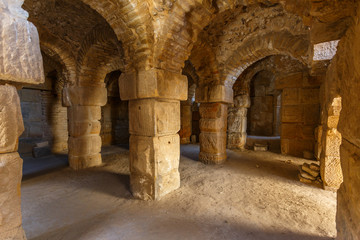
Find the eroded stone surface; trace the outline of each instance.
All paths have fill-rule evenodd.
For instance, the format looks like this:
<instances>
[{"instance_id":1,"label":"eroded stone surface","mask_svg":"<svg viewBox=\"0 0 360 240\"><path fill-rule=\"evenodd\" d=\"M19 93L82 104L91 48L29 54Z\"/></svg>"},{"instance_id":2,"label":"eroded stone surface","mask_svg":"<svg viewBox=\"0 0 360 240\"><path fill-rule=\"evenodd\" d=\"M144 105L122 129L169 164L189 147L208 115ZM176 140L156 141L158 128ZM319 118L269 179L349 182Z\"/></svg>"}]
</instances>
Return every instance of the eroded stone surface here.
<instances>
[{"instance_id":1,"label":"eroded stone surface","mask_svg":"<svg viewBox=\"0 0 360 240\"><path fill-rule=\"evenodd\" d=\"M17 151L18 145L18 139L24 130L22 115L20 107L20 102L19 97L17 91L15 87L10 85L0 85L0 138L0 153L6 153L13 152Z\"/></svg>"},{"instance_id":2,"label":"eroded stone surface","mask_svg":"<svg viewBox=\"0 0 360 240\"><path fill-rule=\"evenodd\" d=\"M21 194L20 190L22 171L22 162L23 162L18 153L8 153L6 154L0 154L0 239L9 240L21 240L26 239L21 224L22 224L21 213L21 200L20 198Z\"/></svg>"},{"instance_id":3,"label":"eroded stone surface","mask_svg":"<svg viewBox=\"0 0 360 240\"><path fill-rule=\"evenodd\" d=\"M0 60L0 79L15 82L37 84L44 82L44 74L42 57L40 51L39 37L36 27L31 23L27 21L28 13L21 8L23 1L3 0L0 9L0 29L1 35L0 54L2 57Z\"/></svg>"}]
</instances>

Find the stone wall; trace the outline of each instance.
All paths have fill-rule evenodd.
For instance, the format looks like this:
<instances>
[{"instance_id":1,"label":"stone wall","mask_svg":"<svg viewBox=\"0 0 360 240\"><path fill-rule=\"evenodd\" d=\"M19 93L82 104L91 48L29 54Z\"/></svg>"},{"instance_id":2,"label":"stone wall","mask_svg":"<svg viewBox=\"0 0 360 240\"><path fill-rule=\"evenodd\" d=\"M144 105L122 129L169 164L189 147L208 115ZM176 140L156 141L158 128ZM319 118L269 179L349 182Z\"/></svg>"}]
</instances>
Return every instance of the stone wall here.
<instances>
[{"instance_id":1,"label":"stone wall","mask_svg":"<svg viewBox=\"0 0 360 240\"><path fill-rule=\"evenodd\" d=\"M119 96L115 97L109 97L106 106L102 107L101 130L100 135L102 139L102 146L108 145L115 144L129 144L129 126L128 105L128 101L121 101Z\"/></svg>"},{"instance_id":2,"label":"stone wall","mask_svg":"<svg viewBox=\"0 0 360 240\"><path fill-rule=\"evenodd\" d=\"M274 96L274 77L271 72L264 71L259 73L255 76L251 82L250 90L251 104L248 113L248 135L265 136L273 136L275 131L273 130L275 118L275 108L276 100Z\"/></svg>"},{"instance_id":3,"label":"stone wall","mask_svg":"<svg viewBox=\"0 0 360 240\"><path fill-rule=\"evenodd\" d=\"M338 191L337 214L337 226L338 234L337 239L359 239L360 233L360 225L358 224L360 220L360 160L360 127L359 123L360 115L360 109L359 105L360 99L359 91L360 87L360 74L359 70L360 58L360 49L359 45L360 37L360 11L358 5L356 16L353 17L353 23L339 43L337 53L329 67L326 78L327 85L327 89L325 97L327 104L330 105L335 97L341 96L342 106L338 128L342 136L342 141L340 151L341 165L343 176L343 183Z\"/></svg>"},{"instance_id":4,"label":"stone wall","mask_svg":"<svg viewBox=\"0 0 360 240\"><path fill-rule=\"evenodd\" d=\"M308 76L304 72L300 72L276 79L276 88L282 90L282 100L281 123L281 150L283 154L287 154L299 157L303 157L305 151L313 154L315 141L315 129L319 123L320 110L319 99L319 80L316 78Z\"/></svg>"},{"instance_id":5,"label":"stone wall","mask_svg":"<svg viewBox=\"0 0 360 240\"><path fill-rule=\"evenodd\" d=\"M48 141L53 153L66 153L68 146L68 133L67 112L67 108L62 106L61 95L59 96L51 87L51 83L38 88L28 88L19 90L19 94L21 103L21 109L23 114L25 130L19 140L19 153L23 156L28 156L32 154L32 150L36 143Z\"/></svg>"}]
</instances>

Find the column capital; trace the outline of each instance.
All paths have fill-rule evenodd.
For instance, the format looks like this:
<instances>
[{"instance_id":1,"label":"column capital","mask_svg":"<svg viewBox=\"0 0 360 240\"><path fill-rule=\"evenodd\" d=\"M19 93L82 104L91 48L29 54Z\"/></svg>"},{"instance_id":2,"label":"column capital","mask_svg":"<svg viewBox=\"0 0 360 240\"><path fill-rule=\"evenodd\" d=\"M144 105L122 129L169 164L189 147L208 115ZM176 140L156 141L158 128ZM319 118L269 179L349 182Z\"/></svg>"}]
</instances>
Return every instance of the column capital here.
<instances>
[{"instance_id":1,"label":"column capital","mask_svg":"<svg viewBox=\"0 0 360 240\"><path fill-rule=\"evenodd\" d=\"M147 70L142 70L125 73L121 74L119 81L120 96L122 100L131 100L151 98L157 98L179 100L185 101L188 97L187 93L188 89L188 84L187 77L179 73L176 73L160 69L151 69Z\"/></svg>"},{"instance_id":2,"label":"column capital","mask_svg":"<svg viewBox=\"0 0 360 240\"><path fill-rule=\"evenodd\" d=\"M76 105L83 106L102 106L106 105L107 99L107 89L104 87L84 87L74 86L70 86L68 87L64 87L63 90L63 105L67 107L68 107Z\"/></svg>"},{"instance_id":3,"label":"column capital","mask_svg":"<svg viewBox=\"0 0 360 240\"><path fill-rule=\"evenodd\" d=\"M229 87L222 85L216 85L212 86L201 86L196 88L196 102L201 103L213 103L217 102L226 103L233 103L233 89Z\"/></svg>"}]
</instances>

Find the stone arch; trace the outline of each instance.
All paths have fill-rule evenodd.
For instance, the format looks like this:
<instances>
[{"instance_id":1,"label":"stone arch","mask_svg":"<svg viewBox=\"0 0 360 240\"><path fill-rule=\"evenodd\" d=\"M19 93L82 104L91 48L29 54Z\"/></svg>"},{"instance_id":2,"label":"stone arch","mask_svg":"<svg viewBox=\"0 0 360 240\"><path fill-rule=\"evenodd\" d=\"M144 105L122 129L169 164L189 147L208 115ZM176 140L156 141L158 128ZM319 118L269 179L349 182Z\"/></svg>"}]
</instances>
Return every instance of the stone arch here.
<instances>
[{"instance_id":1,"label":"stone arch","mask_svg":"<svg viewBox=\"0 0 360 240\"><path fill-rule=\"evenodd\" d=\"M152 48L154 40L153 39L153 28L151 22L151 17L148 8L147 1L129 0L107 0L103 1L93 0L81 0L99 13L107 21L114 31L117 37L126 47L126 51L129 51L130 58L134 60L133 62L138 64L142 62L144 67L151 64Z\"/></svg>"},{"instance_id":2,"label":"stone arch","mask_svg":"<svg viewBox=\"0 0 360 240\"><path fill-rule=\"evenodd\" d=\"M168 16L163 20L167 27L163 27L155 39L159 39L156 45L155 44L154 55L155 67L172 71L177 72L184 66L184 62L189 58L193 45L197 40L198 35L202 30L210 21L215 11L214 6L207 1L202 4L196 1L176 1L169 12Z\"/></svg>"},{"instance_id":3,"label":"stone arch","mask_svg":"<svg viewBox=\"0 0 360 240\"><path fill-rule=\"evenodd\" d=\"M225 64L223 76L224 85L232 87L237 79L245 69L254 63L270 55L289 55L294 58L307 65L308 63L310 52L310 42L304 39L304 35L295 36L285 30L284 32L269 33L259 36L254 39L249 39L242 44L228 59Z\"/></svg>"},{"instance_id":4,"label":"stone arch","mask_svg":"<svg viewBox=\"0 0 360 240\"><path fill-rule=\"evenodd\" d=\"M76 61L74 56L68 49L67 44L63 42L43 29L42 28L38 28L40 40L40 45L42 50L48 54L49 56L54 57L64 66L63 73L65 77L68 84L73 85L76 80Z\"/></svg>"},{"instance_id":5,"label":"stone arch","mask_svg":"<svg viewBox=\"0 0 360 240\"><path fill-rule=\"evenodd\" d=\"M78 80L80 85L83 84L97 84L104 81L107 73L117 70L124 70L124 63L122 57L123 55L121 46L116 37L112 29L99 25L94 28L85 38L78 53L77 66Z\"/></svg>"}]
</instances>

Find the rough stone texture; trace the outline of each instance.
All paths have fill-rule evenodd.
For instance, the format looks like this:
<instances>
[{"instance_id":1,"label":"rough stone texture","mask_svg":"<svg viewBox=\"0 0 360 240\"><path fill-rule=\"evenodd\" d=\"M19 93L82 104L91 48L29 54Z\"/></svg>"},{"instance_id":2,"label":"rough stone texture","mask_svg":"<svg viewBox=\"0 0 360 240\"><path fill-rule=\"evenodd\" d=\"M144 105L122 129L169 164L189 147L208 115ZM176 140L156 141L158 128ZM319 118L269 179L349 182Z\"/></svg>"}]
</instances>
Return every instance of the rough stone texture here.
<instances>
[{"instance_id":1,"label":"rough stone texture","mask_svg":"<svg viewBox=\"0 0 360 240\"><path fill-rule=\"evenodd\" d=\"M69 124L69 161L70 166L74 169L80 169L97 166L101 164L101 155L100 153L102 144L100 135L101 126L100 122L101 114L101 106L73 106L68 108Z\"/></svg>"},{"instance_id":2,"label":"rough stone texture","mask_svg":"<svg viewBox=\"0 0 360 240\"><path fill-rule=\"evenodd\" d=\"M244 149L246 144L247 131L247 110L249 110L245 107L236 107L237 106L248 106L248 104L236 104L235 107L231 107L228 108L228 117L227 122L228 126L227 133L228 131L227 138L227 148L232 149ZM249 98L247 95L245 99ZM235 103L236 101L236 97L234 101Z\"/></svg>"},{"instance_id":3,"label":"rough stone texture","mask_svg":"<svg viewBox=\"0 0 360 240\"><path fill-rule=\"evenodd\" d=\"M144 200L158 200L170 192L180 187L180 176L178 170L180 154L180 140L178 134L165 136L153 137L131 135L130 140L130 155L131 189L134 196Z\"/></svg>"},{"instance_id":4,"label":"rough stone texture","mask_svg":"<svg viewBox=\"0 0 360 240\"><path fill-rule=\"evenodd\" d=\"M282 100L281 127L281 150L283 154L287 154L299 157L303 157L305 151L308 152L314 153L315 145L315 127L319 124L320 116L320 111L319 86L309 86L305 83L309 81L303 79L309 78L302 73L296 73L276 80L276 88L283 89Z\"/></svg>"},{"instance_id":5,"label":"rough stone texture","mask_svg":"<svg viewBox=\"0 0 360 240\"><path fill-rule=\"evenodd\" d=\"M187 101L185 102L181 102L181 111L180 109L181 115L181 128L179 132L180 138L180 143L182 144L186 144L190 143L190 138L192 134L192 105Z\"/></svg>"},{"instance_id":6,"label":"rough stone texture","mask_svg":"<svg viewBox=\"0 0 360 240\"><path fill-rule=\"evenodd\" d=\"M144 99L140 100L129 101L129 103L130 134L140 135L145 136L159 136L170 135L176 133L180 130L180 102L178 101L163 100L151 99Z\"/></svg>"},{"instance_id":7,"label":"rough stone texture","mask_svg":"<svg viewBox=\"0 0 360 240\"><path fill-rule=\"evenodd\" d=\"M160 69L152 69L150 70L122 74L120 77L119 82L120 95L122 100L131 100L145 98L163 98L181 100L183 101L188 99L187 91L188 87L188 84L186 76L180 74L162 70Z\"/></svg>"},{"instance_id":8,"label":"rough stone texture","mask_svg":"<svg viewBox=\"0 0 360 240\"><path fill-rule=\"evenodd\" d=\"M69 107L74 105L87 106L103 106L106 104L107 100L107 89L102 87L78 87L74 86L72 87L65 87L63 91L63 105Z\"/></svg>"},{"instance_id":9,"label":"rough stone texture","mask_svg":"<svg viewBox=\"0 0 360 240\"><path fill-rule=\"evenodd\" d=\"M16 152L18 148L18 140L19 136L23 133L24 129L23 121L20 106L20 102L18 94L15 87L10 85L0 85L0 138L0 153Z\"/></svg>"},{"instance_id":10,"label":"rough stone texture","mask_svg":"<svg viewBox=\"0 0 360 240\"><path fill-rule=\"evenodd\" d=\"M20 7L24 1L22 0L3 0L0 4L0 31L1 35L0 54L2 57L0 60L0 79L20 83L25 83L38 84L44 82L44 74L42 57L40 51L39 36L36 27L31 23L27 21L28 13Z\"/></svg>"},{"instance_id":11,"label":"rough stone texture","mask_svg":"<svg viewBox=\"0 0 360 240\"><path fill-rule=\"evenodd\" d=\"M200 150L199 159L203 162L209 164L220 164L224 162L227 158L226 153L226 142L227 136L226 132L227 128L227 111L228 105L223 103L202 103L199 110L201 115L200 124Z\"/></svg>"},{"instance_id":12,"label":"rough stone texture","mask_svg":"<svg viewBox=\"0 0 360 240\"><path fill-rule=\"evenodd\" d=\"M21 193L20 188L21 184L22 168L22 159L20 158L18 153L6 153L4 154L0 154L0 219L0 239L9 240L19 240L26 239L21 225L22 224L21 215L21 198L20 200Z\"/></svg>"}]
</instances>

